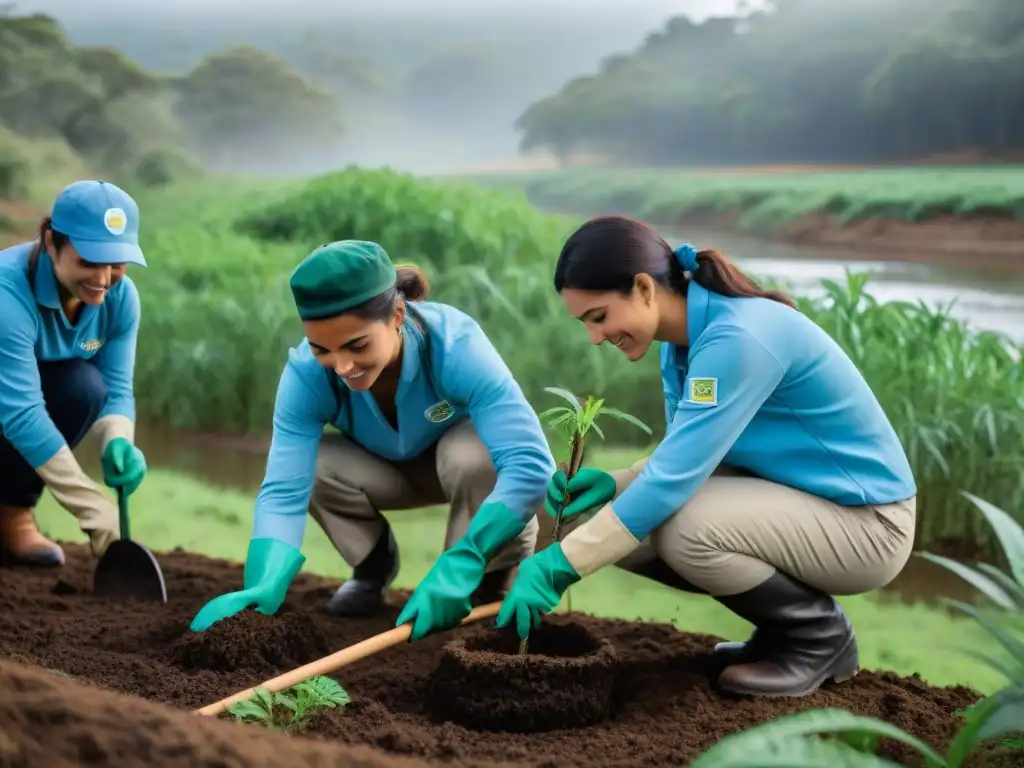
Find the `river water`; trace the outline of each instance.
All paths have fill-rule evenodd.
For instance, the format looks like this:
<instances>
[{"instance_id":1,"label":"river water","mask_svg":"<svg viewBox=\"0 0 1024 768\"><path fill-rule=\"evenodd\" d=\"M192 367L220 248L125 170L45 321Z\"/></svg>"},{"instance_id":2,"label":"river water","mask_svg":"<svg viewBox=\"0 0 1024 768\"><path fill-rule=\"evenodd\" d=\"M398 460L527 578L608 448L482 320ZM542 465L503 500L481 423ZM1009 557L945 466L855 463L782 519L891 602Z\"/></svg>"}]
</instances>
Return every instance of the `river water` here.
<instances>
[{"instance_id":1,"label":"river water","mask_svg":"<svg viewBox=\"0 0 1024 768\"><path fill-rule=\"evenodd\" d=\"M687 236L700 243L714 242L719 249L728 253L741 267L757 276L784 279L797 293L812 294L820 291L820 279L844 280L844 269L872 272L873 278L867 289L881 300L904 300L943 304L956 300L954 314L978 327L1002 331L1024 344L1024 282L982 277L965 270L942 269L919 265L866 260L856 253L845 259L821 259L817 252L731 234L691 232ZM189 434L140 422L138 439L145 448L150 467L179 470L212 485L239 490L254 497L264 474L267 441L258 439L238 439ZM937 567L913 557L903 574L885 591L897 598L931 600L941 595L967 600L973 599L973 593L962 581ZM88 466L93 463L83 454L83 462Z\"/></svg>"},{"instance_id":2,"label":"river water","mask_svg":"<svg viewBox=\"0 0 1024 768\"><path fill-rule=\"evenodd\" d=\"M762 241L741 235L689 229L684 235L667 230L662 232L671 243L681 242L684 236L698 243L713 243L740 267L756 276L786 281L795 294L813 296L822 294L821 279L844 282L846 271L871 274L866 290L880 301L921 301L933 306L947 306L954 301L950 314L976 328L1002 332L1019 343L1024 343L1024 278L1009 278L1005 275L974 270L969 263L962 268L932 266L916 263L875 260L866 254L831 248L826 251L835 258L821 258L822 250Z\"/></svg>"}]
</instances>

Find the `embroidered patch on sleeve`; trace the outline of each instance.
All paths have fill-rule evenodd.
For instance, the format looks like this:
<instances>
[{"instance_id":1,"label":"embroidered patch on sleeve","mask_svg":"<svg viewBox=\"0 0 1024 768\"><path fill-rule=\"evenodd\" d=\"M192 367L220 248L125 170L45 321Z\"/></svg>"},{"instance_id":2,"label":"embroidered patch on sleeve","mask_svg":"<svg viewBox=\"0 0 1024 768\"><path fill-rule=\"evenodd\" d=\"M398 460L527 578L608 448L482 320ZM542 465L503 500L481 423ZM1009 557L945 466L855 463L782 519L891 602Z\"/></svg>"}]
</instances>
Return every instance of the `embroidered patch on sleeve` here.
<instances>
[{"instance_id":1,"label":"embroidered patch on sleeve","mask_svg":"<svg viewBox=\"0 0 1024 768\"><path fill-rule=\"evenodd\" d=\"M688 402L706 405L718 405L717 378L690 378L688 381Z\"/></svg>"}]
</instances>

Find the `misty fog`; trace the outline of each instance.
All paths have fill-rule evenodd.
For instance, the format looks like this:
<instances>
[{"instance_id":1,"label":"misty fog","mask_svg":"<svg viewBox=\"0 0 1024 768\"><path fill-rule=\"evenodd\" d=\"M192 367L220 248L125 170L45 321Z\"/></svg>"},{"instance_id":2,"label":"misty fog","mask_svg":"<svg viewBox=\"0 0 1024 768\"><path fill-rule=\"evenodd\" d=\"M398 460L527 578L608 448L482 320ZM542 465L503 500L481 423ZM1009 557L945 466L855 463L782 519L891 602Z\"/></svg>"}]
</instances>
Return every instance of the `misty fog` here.
<instances>
[{"instance_id":1,"label":"misty fog","mask_svg":"<svg viewBox=\"0 0 1024 768\"><path fill-rule=\"evenodd\" d=\"M686 14L695 19L735 11L737 0L492 0L486 3L452 0L423 3L406 0L295 0L286 3L263 0L149 0L41 0L14 3L14 13L43 12L57 17L74 44L119 47L147 69L184 74L207 55L242 43L275 53L294 65L295 53L313 45L368 70L375 85L364 88L336 82L323 83L341 91L341 107L349 130L333 152L288 158L285 168L275 162L273 170L306 174L352 162L367 165L388 165L417 172L441 172L473 166L518 163L515 120L531 103L558 90L573 77L595 71L604 57L633 50L674 15ZM461 81L428 89L408 85L410 75L438 54L465 54L463 61L480 64Z\"/></svg>"}]
</instances>

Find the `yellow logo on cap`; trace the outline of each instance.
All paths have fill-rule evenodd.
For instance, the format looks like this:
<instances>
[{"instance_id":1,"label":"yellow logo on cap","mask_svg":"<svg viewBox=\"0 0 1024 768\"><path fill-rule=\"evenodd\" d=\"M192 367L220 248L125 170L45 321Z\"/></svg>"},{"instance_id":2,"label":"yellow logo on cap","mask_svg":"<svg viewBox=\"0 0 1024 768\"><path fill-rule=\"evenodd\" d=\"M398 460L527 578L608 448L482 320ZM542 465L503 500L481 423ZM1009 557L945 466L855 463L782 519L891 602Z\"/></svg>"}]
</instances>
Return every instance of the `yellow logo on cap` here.
<instances>
[{"instance_id":1,"label":"yellow logo on cap","mask_svg":"<svg viewBox=\"0 0 1024 768\"><path fill-rule=\"evenodd\" d=\"M104 215L104 224L108 231L115 235L120 235L125 232L127 225L127 217L124 211L119 208L111 208L106 211Z\"/></svg>"}]
</instances>

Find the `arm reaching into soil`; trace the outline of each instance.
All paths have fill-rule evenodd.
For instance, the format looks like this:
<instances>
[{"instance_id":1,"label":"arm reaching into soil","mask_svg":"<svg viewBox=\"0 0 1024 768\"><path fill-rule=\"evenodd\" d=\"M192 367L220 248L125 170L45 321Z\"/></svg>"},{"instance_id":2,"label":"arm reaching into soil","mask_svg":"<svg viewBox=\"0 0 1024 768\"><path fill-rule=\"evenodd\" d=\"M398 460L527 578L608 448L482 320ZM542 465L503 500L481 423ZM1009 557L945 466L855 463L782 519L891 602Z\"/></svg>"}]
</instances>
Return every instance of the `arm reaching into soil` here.
<instances>
[{"instance_id":1,"label":"arm reaching into soil","mask_svg":"<svg viewBox=\"0 0 1024 768\"><path fill-rule=\"evenodd\" d=\"M137 289L128 277L123 277L117 286L116 304L111 318L106 342L95 355L94 363L108 389L109 397L92 429L100 435L100 452L104 481L108 487L122 488L127 495L134 493L142 483L147 471L144 453L135 445L135 426L136 408L133 386L138 331L141 318L141 305Z\"/></svg>"},{"instance_id":2,"label":"arm reaching into soil","mask_svg":"<svg viewBox=\"0 0 1024 768\"><path fill-rule=\"evenodd\" d=\"M681 509L712 473L783 377L786 368L755 338L742 328L723 326L703 335L692 354L685 390L691 394L680 399L664 440L659 444L633 483L615 500L601 509L592 519L569 534L561 544L565 557L581 577L617 561L634 550L645 537Z\"/></svg>"},{"instance_id":3,"label":"arm reaching into soil","mask_svg":"<svg viewBox=\"0 0 1024 768\"><path fill-rule=\"evenodd\" d=\"M100 436L100 451L102 455L110 441L120 437L134 443L134 425L136 413L133 385L138 331L141 318L141 304L136 287L126 275L117 285L117 304L110 321L106 342L95 355L94 363L108 389L109 396L93 427Z\"/></svg>"},{"instance_id":4,"label":"arm reaching into soil","mask_svg":"<svg viewBox=\"0 0 1024 768\"><path fill-rule=\"evenodd\" d=\"M445 361L443 389L459 401L467 404L472 423L489 452L498 476L497 482L483 504L501 504L525 523L534 516L544 499L548 482L556 467L539 419L507 365L479 326L467 316L449 344L449 357Z\"/></svg>"},{"instance_id":5,"label":"arm reaching into soil","mask_svg":"<svg viewBox=\"0 0 1024 768\"><path fill-rule=\"evenodd\" d=\"M506 365L477 324L466 316L460 316L462 321L447 349L443 390L459 403L466 403L475 429L489 451L498 476L496 484L474 516L465 535L440 557L414 592L395 624L414 623L410 639L415 641L431 633L453 628L472 610L470 596L479 584L488 563L502 547L522 532L543 501L548 480L556 468L538 418Z\"/></svg>"},{"instance_id":6,"label":"arm reaching into soil","mask_svg":"<svg viewBox=\"0 0 1024 768\"><path fill-rule=\"evenodd\" d=\"M264 482L257 498L253 532L246 558L242 590L226 594L213 599L202 608L191 624L192 631L203 631L215 622L254 605L262 613L273 615L283 602L289 586L306 560L300 551L306 523L307 508L312 488L320 439L332 412L333 396L318 364L302 366L302 352L293 349L280 379L275 406L273 435ZM326 393L316 386L316 372Z\"/></svg>"},{"instance_id":7,"label":"arm reaching into soil","mask_svg":"<svg viewBox=\"0 0 1024 768\"><path fill-rule=\"evenodd\" d=\"M727 325L701 336L700 346L694 349L685 388L690 397L681 397L666 435L636 478L618 498L602 507L594 516L564 538L524 561L498 615L498 627L514 622L521 638L526 638L544 614L554 610L568 586L607 565L615 563L637 548L645 537L681 508L707 479L784 376L785 367L747 331Z\"/></svg>"},{"instance_id":8,"label":"arm reaching into soil","mask_svg":"<svg viewBox=\"0 0 1024 768\"><path fill-rule=\"evenodd\" d=\"M334 409L334 397L318 363L298 350L292 350L279 382L275 403L272 440L268 456L266 473L256 500L252 538L273 538L297 549L301 548L321 437Z\"/></svg>"}]
</instances>

